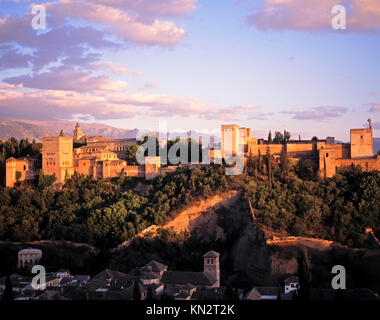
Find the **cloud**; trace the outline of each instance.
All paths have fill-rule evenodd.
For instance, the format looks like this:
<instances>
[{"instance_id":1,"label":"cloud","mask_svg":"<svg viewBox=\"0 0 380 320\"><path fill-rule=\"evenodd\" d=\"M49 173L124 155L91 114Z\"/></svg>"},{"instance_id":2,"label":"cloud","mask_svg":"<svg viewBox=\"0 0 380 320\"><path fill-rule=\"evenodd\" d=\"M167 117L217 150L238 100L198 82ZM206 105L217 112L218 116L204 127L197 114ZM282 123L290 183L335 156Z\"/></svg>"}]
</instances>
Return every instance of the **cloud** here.
<instances>
[{"instance_id":1,"label":"cloud","mask_svg":"<svg viewBox=\"0 0 380 320\"><path fill-rule=\"evenodd\" d=\"M264 0L264 5L259 5L252 9L247 19L247 23L261 30L281 30L304 31L317 31L323 30L332 31L331 22L333 17L332 8L337 5L343 5L347 11L347 32L378 32L380 28L380 6L378 0L278 0Z\"/></svg>"},{"instance_id":2,"label":"cloud","mask_svg":"<svg viewBox=\"0 0 380 320\"><path fill-rule=\"evenodd\" d=\"M102 4L90 2L83 0L63 0L46 4L47 11L58 17L58 21L63 21L68 17L72 18L83 19L88 22L103 25L105 33L109 33L115 35L124 41L142 45L153 45L174 46L185 37L186 33L184 29L176 27L173 22L166 20L160 20L156 18L154 10L148 18L139 17L138 12L130 12L131 9L125 10L112 6L113 3L121 3L117 1L101 1L107 4Z\"/></svg>"},{"instance_id":3,"label":"cloud","mask_svg":"<svg viewBox=\"0 0 380 320\"><path fill-rule=\"evenodd\" d=\"M15 68L26 68L30 67L30 63L29 62L31 58L31 55L22 53L19 48L15 48L10 46L3 46L0 50L0 71Z\"/></svg>"},{"instance_id":4,"label":"cloud","mask_svg":"<svg viewBox=\"0 0 380 320\"><path fill-rule=\"evenodd\" d=\"M376 130L380 130L380 122L373 122L372 124L372 128Z\"/></svg>"},{"instance_id":5,"label":"cloud","mask_svg":"<svg viewBox=\"0 0 380 320\"><path fill-rule=\"evenodd\" d=\"M380 102L370 102L372 103L364 104L364 106L369 108L368 112L380 112Z\"/></svg>"},{"instance_id":6,"label":"cloud","mask_svg":"<svg viewBox=\"0 0 380 320\"><path fill-rule=\"evenodd\" d=\"M51 63L64 63L66 67L73 67L90 68L93 63L101 60L101 49L124 49L131 45L176 46L186 35L186 30L175 25L175 23L161 17L179 17L196 9L197 0L140 0L136 1L102 0L89 1L81 0L58 0L60 1L42 3L45 7L48 15L47 24L47 29L42 32L35 31L31 26L31 22L34 16L28 11L22 16L14 16L10 15L0 18L0 44L9 46L6 52L2 52L0 56L0 70L31 66L36 73ZM128 74L128 69L121 69L120 74ZM27 49L28 53L22 52Z\"/></svg>"},{"instance_id":7,"label":"cloud","mask_svg":"<svg viewBox=\"0 0 380 320\"><path fill-rule=\"evenodd\" d=\"M198 8L197 4L198 0L136 0L132 1L120 0L95 0L94 2L105 5L111 5L111 6L126 10L132 10L139 13L141 15L149 15L154 14L163 17L179 17L189 13L197 9Z\"/></svg>"},{"instance_id":8,"label":"cloud","mask_svg":"<svg viewBox=\"0 0 380 320\"><path fill-rule=\"evenodd\" d=\"M334 118L342 116L348 109L349 108L338 106L319 106L321 107L316 107L311 109L305 110L287 110L280 112L282 113L291 115L293 119L302 120L329 120L332 118Z\"/></svg>"},{"instance_id":9,"label":"cloud","mask_svg":"<svg viewBox=\"0 0 380 320\"><path fill-rule=\"evenodd\" d=\"M254 105L242 104L244 105L239 105L231 107L224 108L218 109L217 113L211 114L206 118L213 119L217 119L225 121L239 121L243 118L250 120L267 120L273 113L262 113L260 107Z\"/></svg>"},{"instance_id":10,"label":"cloud","mask_svg":"<svg viewBox=\"0 0 380 320\"><path fill-rule=\"evenodd\" d=\"M160 84L158 83L148 83L143 86L145 87L140 88L139 91L144 91L154 89L156 89L160 87Z\"/></svg>"},{"instance_id":11,"label":"cloud","mask_svg":"<svg viewBox=\"0 0 380 320\"><path fill-rule=\"evenodd\" d=\"M117 81L111 82L108 77L102 76L93 77L90 73L81 71L63 68L54 68L42 73L31 75L24 75L3 79L4 82L13 85L22 85L23 87L48 90L65 90L70 91L85 92L98 90L117 91L125 89L128 85L125 81Z\"/></svg>"},{"instance_id":12,"label":"cloud","mask_svg":"<svg viewBox=\"0 0 380 320\"><path fill-rule=\"evenodd\" d=\"M101 120L128 118L137 116L168 117L176 116L187 117L192 116L205 117L211 114L217 114L217 110L197 98L180 97L161 94L149 94L145 93L131 94L119 92L103 91L98 91L87 93L73 91L51 90L34 90L18 91L0 90L0 117L10 118L31 119L58 119L69 118L75 114L85 114Z\"/></svg>"},{"instance_id":13,"label":"cloud","mask_svg":"<svg viewBox=\"0 0 380 320\"><path fill-rule=\"evenodd\" d=\"M232 108L216 108L199 99L192 97L182 97L164 94L140 93L130 93L114 91L97 91L87 92L55 90L44 90L28 89L21 91L0 90L0 117L8 118L31 119L66 119L78 114L82 114L100 120L131 118L138 116L147 117L194 117L202 119L216 119L226 121L244 118L249 119L264 119L270 114L263 114L257 106L243 105Z\"/></svg>"},{"instance_id":14,"label":"cloud","mask_svg":"<svg viewBox=\"0 0 380 320\"><path fill-rule=\"evenodd\" d=\"M97 61L91 65L95 68L104 68L106 69L113 74L118 75L140 76L142 76L145 74L142 72L134 71L127 68L126 68L123 64L110 61Z\"/></svg>"}]
</instances>

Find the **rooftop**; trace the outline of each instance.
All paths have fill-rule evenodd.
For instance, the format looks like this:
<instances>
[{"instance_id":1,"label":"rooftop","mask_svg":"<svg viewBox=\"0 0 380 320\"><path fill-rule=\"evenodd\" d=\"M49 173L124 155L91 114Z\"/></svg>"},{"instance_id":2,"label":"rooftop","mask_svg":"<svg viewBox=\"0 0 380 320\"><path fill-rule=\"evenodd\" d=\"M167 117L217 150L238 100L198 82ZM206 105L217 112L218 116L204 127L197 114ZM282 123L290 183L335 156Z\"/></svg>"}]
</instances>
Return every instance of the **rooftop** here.
<instances>
[{"instance_id":1,"label":"rooftop","mask_svg":"<svg viewBox=\"0 0 380 320\"><path fill-rule=\"evenodd\" d=\"M214 251L210 251L208 252L204 255L202 256L205 258L216 258L220 256L220 254Z\"/></svg>"},{"instance_id":2,"label":"rooftop","mask_svg":"<svg viewBox=\"0 0 380 320\"><path fill-rule=\"evenodd\" d=\"M212 279L210 279L202 272L192 272L172 271L165 271L162 277L162 282L166 284L187 284L189 283L195 285L212 285L213 283Z\"/></svg>"}]
</instances>

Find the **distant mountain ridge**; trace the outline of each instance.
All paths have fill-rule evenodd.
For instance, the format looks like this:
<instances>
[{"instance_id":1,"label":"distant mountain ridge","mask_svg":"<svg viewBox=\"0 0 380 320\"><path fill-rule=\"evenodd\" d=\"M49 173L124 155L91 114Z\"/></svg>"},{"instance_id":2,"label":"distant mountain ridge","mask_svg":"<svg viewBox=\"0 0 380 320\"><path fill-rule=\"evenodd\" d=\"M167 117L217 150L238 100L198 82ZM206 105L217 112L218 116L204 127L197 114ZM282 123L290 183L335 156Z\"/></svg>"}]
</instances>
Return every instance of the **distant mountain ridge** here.
<instances>
[{"instance_id":1,"label":"distant mountain ridge","mask_svg":"<svg viewBox=\"0 0 380 320\"><path fill-rule=\"evenodd\" d=\"M373 144L374 152L376 155L379 150L380 152L380 138L373 138Z\"/></svg>"},{"instance_id":2,"label":"distant mountain ridge","mask_svg":"<svg viewBox=\"0 0 380 320\"><path fill-rule=\"evenodd\" d=\"M62 129L67 136L72 136L76 121L66 121L62 120L52 121L14 120L0 120L0 139L6 140L12 137L19 139L27 137L30 140L42 141L42 138L46 136L58 136ZM101 124L79 123L85 135L94 136L103 136L112 139L131 138L135 138L138 132L137 128L133 130L116 128L107 125Z\"/></svg>"},{"instance_id":3,"label":"distant mountain ridge","mask_svg":"<svg viewBox=\"0 0 380 320\"><path fill-rule=\"evenodd\" d=\"M0 140L6 140L12 137L19 139L28 138L31 142L34 138L37 141L42 141L42 138L48 136L58 136L62 129L67 136L72 136L76 121L70 121L61 120L47 121L21 120L4 120L0 119ZM140 138L142 134L147 133L149 130L129 129L121 129L102 124L99 124L80 122L80 126L82 129L84 134L90 136L102 136L111 139ZM187 137L187 132L169 132L169 138L172 139L178 137L182 139ZM205 141L211 137L207 134L199 133L192 131L192 137L198 141L201 135L204 139L204 145L206 145ZM220 137L215 137L214 141L216 143L220 141ZM157 134L154 130L153 132Z\"/></svg>"}]
</instances>

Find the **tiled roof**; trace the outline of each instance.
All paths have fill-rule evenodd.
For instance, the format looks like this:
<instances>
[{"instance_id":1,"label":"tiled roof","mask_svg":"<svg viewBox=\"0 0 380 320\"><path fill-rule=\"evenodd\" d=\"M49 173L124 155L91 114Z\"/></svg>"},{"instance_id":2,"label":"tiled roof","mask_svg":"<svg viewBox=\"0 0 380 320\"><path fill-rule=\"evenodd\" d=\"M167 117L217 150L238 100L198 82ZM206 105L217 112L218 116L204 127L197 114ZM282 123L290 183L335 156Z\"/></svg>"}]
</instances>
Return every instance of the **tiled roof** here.
<instances>
[{"instance_id":1,"label":"tiled roof","mask_svg":"<svg viewBox=\"0 0 380 320\"><path fill-rule=\"evenodd\" d=\"M288 277L288 278L284 280L284 282L287 286L287 284L295 283L299 283L299 281L298 276L292 276Z\"/></svg>"},{"instance_id":2,"label":"tiled roof","mask_svg":"<svg viewBox=\"0 0 380 320\"><path fill-rule=\"evenodd\" d=\"M204 255L202 256L205 258L216 258L220 256L220 254L214 251L210 251L208 252Z\"/></svg>"},{"instance_id":3,"label":"tiled roof","mask_svg":"<svg viewBox=\"0 0 380 320\"><path fill-rule=\"evenodd\" d=\"M161 281L166 284L187 284L189 283L195 285L212 285L213 281L206 276L205 273L201 272L193 272L171 271L166 271L163 275Z\"/></svg>"},{"instance_id":4,"label":"tiled roof","mask_svg":"<svg viewBox=\"0 0 380 320\"><path fill-rule=\"evenodd\" d=\"M149 272L157 272L166 271L168 267L168 266L165 265L158 262L154 260L153 260L146 265L141 268L140 267L140 271Z\"/></svg>"},{"instance_id":5,"label":"tiled roof","mask_svg":"<svg viewBox=\"0 0 380 320\"><path fill-rule=\"evenodd\" d=\"M247 293L244 299L247 300L260 300L262 296L278 296L279 292L281 294L285 293L283 288L275 287L256 287Z\"/></svg>"}]
</instances>

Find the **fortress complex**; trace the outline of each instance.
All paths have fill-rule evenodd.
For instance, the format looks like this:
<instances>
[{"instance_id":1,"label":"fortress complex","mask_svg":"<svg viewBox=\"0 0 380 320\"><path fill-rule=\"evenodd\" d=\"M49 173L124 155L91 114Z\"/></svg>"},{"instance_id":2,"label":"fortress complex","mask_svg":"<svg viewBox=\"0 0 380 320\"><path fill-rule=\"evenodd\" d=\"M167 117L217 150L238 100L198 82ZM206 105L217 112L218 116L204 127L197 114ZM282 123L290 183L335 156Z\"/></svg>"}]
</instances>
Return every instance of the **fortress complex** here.
<instances>
[{"instance_id":1,"label":"fortress complex","mask_svg":"<svg viewBox=\"0 0 380 320\"><path fill-rule=\"evenodd\" d=\"M224 158L227 155L244 155L245 159L268 155L268 153L277 160L284 151L290 157L300 161L308 161L312 164L314 168L318 169L321 176L326 178L334 176L338 169L350 169L354 165L360 165L364 171L380 170L380 155L374 155L373 148L373 137L371 120L369 120L369 128L355 129L350 129L350 143L335 143L334 137L328 137L324 140L298 141L290 141L280 144L266 143L262 140L251 137L251 130L246 128L241 128L237 125L222 125L221 131L222 141L222 149L221 153Z\"/></svg>"},{"instance_id":2,"label":"fortress complex","mask_svg":"<svg viewBox=\"0 0 380 320\"><path fill-rule=\"evenodd\" d=\"M127 147L138 144L135 139L109 139L98 136L94 137L84 136L78 123L73 131L73 137L66 136L62 133L56 137L44 137L42 143L41 157L9 158L6 162L6 187L13 187L16 182L21 181L38 179L42 168L44 175L51 175L55 174L57 178L56 184L64 184L65 180L73 175L75 172L103 179L116 177L120 175L123 170L125 176L141 177L147 179L152 179L161 173L161 171L174 171L176 168L160 168L160 161L159 157L145 157L145 166L128 165L125 159ZM74 143L79 146L74 149Z\"/></svg>"},{"instance_id":3,"label":"fortress complex","mask_svg":"<svg viewBox=\"0 0 380 320\"><path fill-rule=\"evenodd\" d=\"M171 166L161 167L160 157L146 157L144 166L129 165L126 160L126 148L137 144L136 139L108 139L100 136L90 137L84 135L78 123L73 131L73 137L65 136L62 131L58 137L47 137L43 138L41 155L36 157L10 158L6 160L6 187L13 187L16 182L38 179L42 169L45 175L56 175L57 179L56 183L63 185L75 172L103 179L118 177L123 171L125 176L144 178L150 180L161 174L174 172L178 166ZM251 136L251 128L241 128L237 125L222 125L221 130L222 145L221 150L209 150L211 163L221 163L221 158L238 155L243 155L246 160L269 154L275 159L279 159L281 153L286 152L290 158L300 161L309 161L314 168L319 170L320 175L326 178L334 176L337 169L349 169L354 165L360 165L364 171L380 170L380 155L374 155L373 150L372 124L369 119L369 128L357 129L350 129L350 143L335 143L334 137L328 137L324 140L298 141L288 141L283 143L271 144L265 143L262 139L258 139Z\"/></svg>"}]
</instances>

